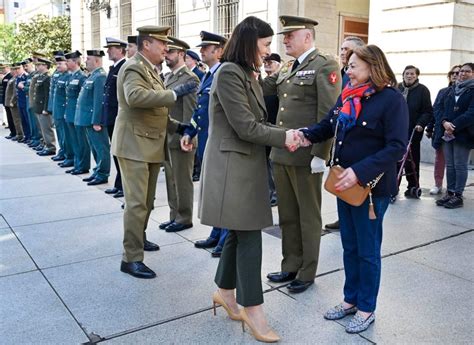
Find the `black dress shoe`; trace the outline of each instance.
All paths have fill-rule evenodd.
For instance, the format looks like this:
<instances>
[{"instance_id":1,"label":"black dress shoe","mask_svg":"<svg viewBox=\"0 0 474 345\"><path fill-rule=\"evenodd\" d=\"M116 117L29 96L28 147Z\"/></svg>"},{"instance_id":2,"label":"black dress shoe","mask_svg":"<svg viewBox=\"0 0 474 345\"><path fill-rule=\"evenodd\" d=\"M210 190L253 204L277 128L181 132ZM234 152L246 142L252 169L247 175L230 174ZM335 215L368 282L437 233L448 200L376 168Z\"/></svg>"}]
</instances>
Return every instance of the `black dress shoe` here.
<instances>
[{"instance_id":1,"label":"black dress shoe","mask_svg":"<svg viewBox=\"0 0 474 345\"><path fill-rule=\"evenodd\" d=\"M211 252L211 256L214 257L221 257L222 251L223 248L219 246L216 246Z\"/></svg>"},{"instance_id":2,"label":"black dress shoe","mask_svg":"<svg viewBox=\"0 0 474 345\"><path fill-rule=\"evenodd\" d=\"M40 156L49 156L54 155L57 153L54 151L44 150L40 152L37 154Z\"/></svg>"},{"instance_id":3,"label":"black dress shoe","mask_svg":"<svg viewBox=\"0 0 474 345\"><path fill-rule=\"evenodd\" d=\"M11 139L15 136L9 135L4 138L8 139Z\"/></svg>"},{"instance_id":4,"label":"black dress shoe","mask_svg":"<svg viewBox=\"0 0 474 345\"><path fill-rule=\"evenodd\" d=\"M168 226L174 222L174 218L173 220L168 221L161 223L160 222L159 229L163 230Z\"/></svg>"},{"instance_id":5,"label":"black dress shoe","mask_svg":"<svg viewBox=\"0 0 474 345\"><path fill-rule=\"evenodd\" d=\"M115 198L125 197L124 196L124 192L121 190L120 190L112 196Z\"/></svg>"},{"instance_id":6,"label":"black dress shoe","mask_svg":"<svg viewBox=\"0 0 474 345\"><path fill-rule=\"evenodd\" d=\"M87 183L87 185L92 186L97 185L104 184L108 183L108 180L106 179L97 179L97 178Z\"/></svg>"},{"instance_id":7,"label":"black dress shoe","mask_svg":"<svg viewBox=\"0 0 474 345\"><path fill-rule=\"evenodd\" d=\"M58 161L57 162L65 160L65 156L60 155L56 155L50 158L54 161Z\"/></svg>"},{"instance_id":8,"label":"black dress shoe","mask_svg":"<svg viewBox=\"0 0 474 345\"><path fill-rule=\"evenodd\" d=\"M86 182L90 182L94 180L95 178L95 176L90 176L86 178L81 179L83 180L82 181Z\"/></svg>"},{"instance_id":9,"label":"black dress shoe","mask_svg":"<svg viewBox=\"0 0 474 345\"><path fill-rule=\"evenodd\" d=\"M40 152L44 149L44 146L43 145L39 145L39 146L34 147L34 150Z\"/></svg>"},{"instance_id":10,"label":"black dress shoe","mask_svg":"<svg viewBox=\"0 0 474 345\"><path fill-rule=\"evenodd\" d=\"M72 170L71 175L77 175L84 174L89 172L89 170L77 170L73 169L73 172Z\"/></svg>"},{"instance_id":11,"label":"black dress shoe","mask_svg":"<svg viewBox=\"0 0 474 345\"><path fill-rule=\"evenodd\" d=\"M213 237L209 237L205 240L200 240L195 242L194 245L196 248L200 248L202 249L207 248L211 248L215 247L218 243L219 239L211 238Z\"/></svg>"},{"instance_id":12,"label":"black dress shoe","mask_svg":"<svg viewBox=\"0 0 474 345\"><path fill-rule=\"evenodd\" d=\"M192 223L188 224L183 224L175 222L173 222L165 228L165 231L168 232L178 232L193 227L193 225Z\"/></svg>"},{"instance_id":13,"label":"black dress shoe","mask_svg":"<svg viewBox=\"0 0 474 345\"><path fill-rule=\"evenodd\" d=\"M334 222L329 224L326 224L325 227L326 230L339 230L339 220L338 220Z\"/></svg>"},{"instance_id":14,"label":"black dress shoe","mask_svg":"<svg viewBox=\"0 0 474 345\"><path fill-rule=\"evenodd\" d=\"M160 249L159 245L156 244L147 240L145 240L144 243L144 251L158 251Z\"/></svg>"},{"instance_id":15,"label":"black dress shoe","mask_svg":"<svg viewBox=\"0 0 474 345\"><path fill-rule=\"evenodd\" d=\"M276 272L270 273L267 275L267 279L271 281L276 283L280 283L294 280L296 278L297 272L285 272L281 271L283 272Z\"/></svg>"},{"instance_id":16,"label":"black dress shoe","mask_svg":"<svg viewBox=\"0 0 474 345\"><path fill-rule=\"evenodd\" d=\"M193 182L196 182L200 180L200 175L193 175L192 178Z\"/></svg>"},{"instance_id":17,"label":"black dress shoe","mask_svg":"<svg viewBox=\"0 0 474 345\"><path fill-rule=\"evenodd\" d=\"M76 171L74 168L73 169L69 169L64 172L70 174L71 174Z\"/></svg>"},{"instance_id":18,"label":"black dress shoe","mask_svg":"<svg viewBox=\"0 0 474 345\"><path fill-rule=\"evenodd\" d=\"M107 194L114 194L118 192L120 190L114 187L112 188L106 189L104 192Z\"/></svg>"},{"instance_id":19,"label":"black dress shoe","mask_svg":"<svg viewBox=\"0 0 474 345\"><path fill-rule=\"evenodd\" d=\"M142 262L132 262L128 263L123 261L122 260L120 270L125 273L127 273L135 277L145 279L151 279L156 277L156 275L154 271L149 268Z\"/></svg>"},{"instance_id":20,"label":"black dress shoe","mask_svg":"<svg viewBox=\"0 0 474 345\"><path fill-rule=\"evenodd\" d=\"M60 163L57 164L62 168L71 167L75 166L74 165L74 163L70 161L69 162L65 160L66 161L64 161Z\"/></svg>"},{"instance_id":21,"label":"black dress shoe","mask_svg":"<svg viewBox=\"0 0 474 345\"><path fill-rule=\"evenodd\" d=\"M310 286L314 283L314 279L313 281L304 282L300 280L295 280L291 282L287 287L288 290L293 293L299 293L303 292Z\"/></svg>"}]
</instances>

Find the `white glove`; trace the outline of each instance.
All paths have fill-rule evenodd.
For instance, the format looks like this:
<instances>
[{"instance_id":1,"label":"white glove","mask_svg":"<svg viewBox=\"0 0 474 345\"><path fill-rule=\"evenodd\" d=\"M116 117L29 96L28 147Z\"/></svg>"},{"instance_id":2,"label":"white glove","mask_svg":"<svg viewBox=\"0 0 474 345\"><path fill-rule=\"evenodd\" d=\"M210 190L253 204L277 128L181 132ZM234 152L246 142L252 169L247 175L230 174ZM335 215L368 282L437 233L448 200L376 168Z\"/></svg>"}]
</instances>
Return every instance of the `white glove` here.
<instances>
[{"instance_id":1,"label":"white glove","mask_svg":"<svg viewBox=\"0 0 474 345\"><path fill-rule=\"evenodd\" d=\"M325 171L326 163L326 161L318 157L314 156L312 160L310 165L311 169L311 173L321 173Z\"/></svg>"}]
</instances>

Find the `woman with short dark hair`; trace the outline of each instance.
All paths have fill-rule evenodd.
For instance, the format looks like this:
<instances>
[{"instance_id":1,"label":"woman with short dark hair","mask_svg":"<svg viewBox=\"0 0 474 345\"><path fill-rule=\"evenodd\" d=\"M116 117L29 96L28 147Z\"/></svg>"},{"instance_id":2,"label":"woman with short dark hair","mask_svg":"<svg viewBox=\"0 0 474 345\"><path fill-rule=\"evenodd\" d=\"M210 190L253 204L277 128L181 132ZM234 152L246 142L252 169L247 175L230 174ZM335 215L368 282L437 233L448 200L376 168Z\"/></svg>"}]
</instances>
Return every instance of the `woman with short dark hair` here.
<instances>
[{"instance_id":1,"label":"woman with short dark hair","mask_svg":"<svg viewBox=\"0 0 474 345\"><path fill-rule=\"evenodd\" d=\"M248 17L236 26L224 50L221 66L215 75L210 93L209 134L203 161L199 213L202 224L229 229L229 233L224 245L215 278L218 289L213 296L214 308L216 304L223 306L231 319L240 321L248 325L256 339L265 342L274 342L279 340L278 335L268 326L263 310L263 296L261 280L262 242L261 229L273 225L270 203L266 161L265 146L286 147L294 149L298 146L299 138L295 131L272 127L266 124L267 114L261 88L257 79L264 58L269 55L273 31L267 23L255 17ZM189 144L182 139L183 150L189 149ZM240 311L236 303L245 307Z\"/></svg>"},{"instance_id":2,"label":"woman with short dark hair","mask_svg":"<svg viewBox=\"0 0 474 345\"><path fill-rule=\"evenodd\" d=\"M337 200L341 239L344 252L343 256L345 277L344 294L344 301L325 313L324 318L331 320L341 319L350 314L356 314L346 326L347 333L358 333L366 330L375 319L375 312L381 274L381 250L383 218L389 204L390 198L397 190L397 174L396 163L404 154L407 142L408 116L408 107L403 97L397 89L395 76L388 63L383 52L375 45L355 47L350 55L347 73L350 79L334 107L323 121L307 129L300 129L306 139L305 146L324 141L334 136L334 145L331 161L345 169L339 176L335 188L341 192L359 184L371 187L371 193L361 206L354 206L338 198Z\"/></svg>"}]
</instances>

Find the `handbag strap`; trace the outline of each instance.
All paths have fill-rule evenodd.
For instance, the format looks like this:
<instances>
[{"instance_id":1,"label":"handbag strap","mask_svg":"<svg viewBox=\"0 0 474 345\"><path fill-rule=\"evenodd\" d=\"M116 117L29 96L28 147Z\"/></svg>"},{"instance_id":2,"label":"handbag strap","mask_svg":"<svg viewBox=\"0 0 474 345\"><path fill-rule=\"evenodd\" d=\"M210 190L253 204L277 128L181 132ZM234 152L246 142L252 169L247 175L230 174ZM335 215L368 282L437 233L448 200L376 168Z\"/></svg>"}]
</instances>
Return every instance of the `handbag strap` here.
<instances>
[{"instance_id":1,"label":"handbag strap","mask_svg":"<svg viewBox=\"0 0 474 345\"><path fill-rule=\"evenodd\" d=\"M335 130L332 144L331 155L329 163L329 165L331 168L334 164L335 148L336 146L337 134L339 122L339 120L337 120Z\"/></svg>"}]
</instances>

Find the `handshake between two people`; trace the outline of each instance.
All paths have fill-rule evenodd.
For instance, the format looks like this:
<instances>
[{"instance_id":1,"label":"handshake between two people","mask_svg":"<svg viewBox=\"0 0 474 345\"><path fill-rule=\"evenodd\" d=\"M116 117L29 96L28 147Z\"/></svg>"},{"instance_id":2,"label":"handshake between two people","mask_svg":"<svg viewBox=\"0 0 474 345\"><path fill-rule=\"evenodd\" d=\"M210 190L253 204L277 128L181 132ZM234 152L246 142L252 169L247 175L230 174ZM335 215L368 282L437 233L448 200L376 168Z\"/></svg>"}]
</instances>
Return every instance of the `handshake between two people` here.
<instances>
[{"instance_id":1,"label":"handshake between two people","mask_svg":"<svg viewBox=\"0 0 474 345\"><path fill-rule=\"evenodd\" d=\"M304 135L302 131L295 129L291 129L286 131L285 145L286 149L290 152L294 152L301 147L308 147L312 145L312 144ZM182 134L182 138L180 140L180 144L182 151L189 152L193 150L193 146L192 139L188 134Z\"/></svg>"}]
</instances>

